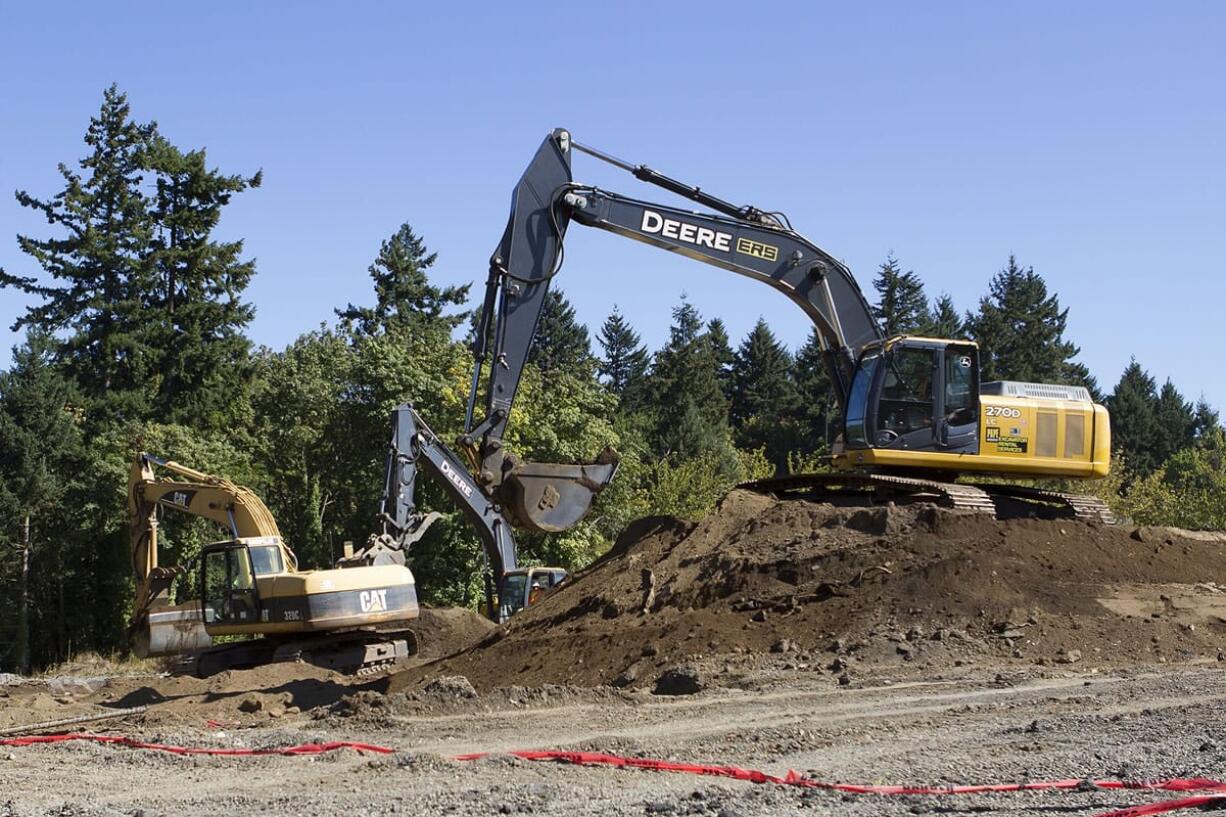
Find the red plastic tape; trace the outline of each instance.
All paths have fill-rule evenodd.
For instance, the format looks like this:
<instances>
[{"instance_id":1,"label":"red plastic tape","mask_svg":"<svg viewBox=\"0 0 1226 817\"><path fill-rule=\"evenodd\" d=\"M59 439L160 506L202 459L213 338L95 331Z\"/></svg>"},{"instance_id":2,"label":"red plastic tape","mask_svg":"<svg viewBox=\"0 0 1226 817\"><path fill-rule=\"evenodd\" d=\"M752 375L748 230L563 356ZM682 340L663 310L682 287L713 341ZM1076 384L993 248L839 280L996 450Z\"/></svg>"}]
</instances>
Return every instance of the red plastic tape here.
<instances>
[{"instance_id":1,"label":"red plastic tape","mask_svg":"<svg viewBox=\"0 0 1226 817\"><path fill-rule=\"evenodd\" d=\"M1211 793L1141 805L1099 814L1094 817L1144 817L1180 810L1218 804L1226 808L1226 782L1205 778L1176 778L1152 781L1136 781L1068 779L1005 784L957 785L943 786L863 785L817 781L791 771L782 777L755 770L731 766L696 764L586 752L517 750L506 753L527 760L589 766L607 766L721 777L761 784L784 785L866 795L956 795L1051 790L1072 790L1087 787L1108 790L1139 790ZM358 742L340 741L264 749L191 747L146 742L122 736L69 733L0 739L0 746L25 746L73 741L86 741L184 755L233 756L291 756L317 754L345 749L389 755L397 750L390 747ZM487 751L456 756L456 761L469 761L489 756Z\"/></svg>"}]
</instances>

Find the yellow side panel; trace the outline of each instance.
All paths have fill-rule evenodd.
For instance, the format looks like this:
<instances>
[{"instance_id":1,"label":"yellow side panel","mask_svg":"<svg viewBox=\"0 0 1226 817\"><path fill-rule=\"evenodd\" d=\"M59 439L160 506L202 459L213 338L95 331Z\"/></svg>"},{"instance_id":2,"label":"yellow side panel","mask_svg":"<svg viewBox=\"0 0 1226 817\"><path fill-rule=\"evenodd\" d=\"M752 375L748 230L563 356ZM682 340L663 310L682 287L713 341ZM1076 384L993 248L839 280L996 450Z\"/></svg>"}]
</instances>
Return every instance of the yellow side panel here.
<instances>
[{"instance_id":1,"label":"yellow side panel","mask_svg":"<svg viewBox=\"0 0 1226 817\"><path fill-rule=\"evenodd\" d=\"M1101 478L1108 474L1110 463L1110 438L1109 417L1104 407L1086 402L1027 397L981 396L979 454L963 454L895 449L850 449L834 457L834 466L846 469L869 467L907 468L972 473L991 473L1018 477L1033 476L1038 477Z\"/></svg>"}]
</instances>

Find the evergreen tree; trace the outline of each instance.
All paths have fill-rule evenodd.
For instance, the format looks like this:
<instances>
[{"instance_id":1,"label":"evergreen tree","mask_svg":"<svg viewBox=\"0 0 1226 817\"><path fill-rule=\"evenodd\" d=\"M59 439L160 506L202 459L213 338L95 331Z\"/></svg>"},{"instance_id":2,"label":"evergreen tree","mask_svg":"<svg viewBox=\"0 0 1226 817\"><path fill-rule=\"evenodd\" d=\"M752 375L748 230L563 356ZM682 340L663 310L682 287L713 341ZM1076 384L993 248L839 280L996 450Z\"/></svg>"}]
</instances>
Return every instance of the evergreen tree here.
<instances>
[{"instance_id":1,"label":"evergreen tree","mask_svg":"<svg viewBox=\"0 0 1226 817\"><path fill-rule=\"evenodd\" d=\"M651 416L650 441L658 456L670 455L676 460L681 461L707 455L732 455L729 443L728 406L719 382L718 370L709 337L704 331L701 317L694 306L684 300L674 309L669 341L655 356L644 390L651 402L643 407Z\"/></svg>"},{"instance_id":2,"label":"evergreen tree","mask_svg":"<svg viewBox=\"0 0 1226 817\"><path fill-rule=\"evenodd\" d=\"M81 173L59 165L65 188L48 200L40 200L22 190L15 195L22 206L39 211L61 235L44 239L18 235L19 248L36 261L51 281L0 272L0 287L12 287L41 300L14 323L14 330L27 326L64 338L57 352L92 403L92 409L104 416L139 416L147 407L145 398L158 367L158 339L145 311L147 294L155 289L152 255L154 224L147 198L141 191L147 150L156 125L141 125L132 121L126 96L113 85L105 91L101 111L90 122L84 140L91 152L79 162Z\"/></svg>"},{"instance_id":3,"label":"evergreen tree","mask_svg":"<svg viewBox=\"0 0 1226 817\"><path fill-rule=\"evenodd\" d=\"M376 294L375 307L361 307L350 304L344 309L336 310L337 316L361 335L372 335L387 331L394 326L410 327L424 323L447 326L449 332L465 320L465 314L444 315L444 310L452 306L462 306L466 301L470 285L439 287L429 283L428 272L437 259L437 254L428 251L422 238L416 235L407 222L383 242L377 257L368 269Z\"/></svg>"},{"instance_id":4,"label":"evergreen tree","mask_svg":"<svg viewBox=\"0 0 1226 817\"><path fill-rule=\"evenodd\" d=\"M1197 420L1192 404L1186 401L1168 378L1159 391L1154 407L1156 430L1152 446L1155 465L1162 465L1175 453L1192 445L1195 439Z\"/></svg>"},{"instance_id":5,"label":"evergreen tree","mask_svg":"<svg viewBox=\"0 0 1226 817\"><path fill-rule=\"evenodd\" d=\"M540 318L537 326L535 340L529 352L528 360L536 365L544 373L562 371L585 377L591 376L595 362L592 352L587 328L577 320L574 308L567 300L561 290L552 289L546 294Z\"/></svg>"},{"instance_id":6,"label":"evergreen tree","mask_svg":"<svg viewBox=\"0 0 1226 817\"><path fill-rule=\"evenodd\" d=\"M734 381L733 368L735 361L735 356L730 343L730 338L723 320L717 317L708 322L706 336L717 371L717 377L725 399L731 401L735 386Z\"/></svg>"},{"instance_id":7,"label":"evergreen tree","mask_svg":"<svg viewBox=\"0 0 1226 817\"><path fill-rule=\"evenodd\" d=\"M792 363L792 376L798 401L797 415L799 428L798 452L805 455L819 454L827 450L832 437L838 433L837 423L838 411L832 387L824 361L820 336L815 327L806 342L797 353Z\"/></svg>"},{"instance_id":8,"label":"evergreen tree","mask_svg":"<svg viewBox=\"0 0 1226 817\"><path fill-rule=\"evenodd\" d=\"M1061 384L1084 386L1090 394L1092 400L1097 403L1102 403L1104 396L1096 378L1085 365L1079 362L1066 362L1064 369L1064 373L1058 380Z\"/></svg>"},{"instance_id":9,"label":"evergreen tree","mask_svg":"<svg viewBox=\"0 0 1226 817\"><path fill-rule=\"evenodd\" d=\"M1150 474L1161 463L1155 458L1154 442L1158 435L1157 402L1156 384L1152 377L1133 359L1125 370L1106 403L1110 413L1113 447L1124 454L1126 466L1131 474L1143 476Z\"/></svg>"},{"instance_id":10,"label":"evergreen tree","mask_svg":"<svg viewBox=\"0 0 1226 817\"><path fill-rule=\"evenodd\" d=\"M951 296L943 293L937 300L929 312L926 322L920 329L921 333L934 338L951 339L959 339L965 337L963 319L956 309Z\"/></svg>"},{"instance_id":11,"label":"evergreen tree","mask_svg":"<svg viewBox=\"0 0 1226 817\"><path fill-rule=\"evenodd\" d=\"M250 343L243 331L254 316L254 308L241 298L255 271L254 261L240 259L243 241L218 241L212 236L223 210L234 194L260 185L261 173L245 177L207 169L205 150L183 152L160 136L154 136L148 149L146 167L157 176L152 215L158 226L151 252L159 287L145 296L162 331L159 340L159 388L155 414L163 421L225 428L234 420L234 407L247 391L252 371L249 356Z\"/></svg>"},{"instance_id":12,"label":"evergreen tree","mask_svg":"<svg viewBox=\"0 0 1226 817\"><path fill-rule=\"evenodd\" d=\"M1079 348L1064 339L1068 309L1061 309L1056 295L1049 295L1045 282L1032 268L1022 269L1011 254L1006 266L993 278L988 295L981 299L978 312L967 316L966 329L980 345L982 381L1003 379L1044 382L1064 382L1070 375L1070 359L1078 354Z\"/></svg>"},{"instance_id":13,"label":"evergreen tree","mask_svg":"<svg viewBox=\"0 0 1226 817\"><path fill-rule=\"evenodd\" d=\"M929 309L922 282L913 271L902 272L897 260L891 253L881 265L873 283L878 295L878 302L873 308L873 314L887 337L918 332L929 323Z\"/></svg>"},{"instance_id":14,"label":"evergreen tree","mask_svg":"<svg viewBox=\"0 0 1226 817\"><path fill-rule=\"evenodd\" d=\"M71 511L77 504L65 501L81 469L82 437L78 415L81 401L72 384L53 364L54 344L49 336L31 329L24 346L15 350L12 370L0 374L0 518L4 519L0 535L0 559L14 559L19 592L5 604L5 616L11 609L17 633L15 669L28 674L32 661L42 664L55 657L70 613L57 590L75 579L74 596L87 612L94 578L87 569L97 556L78 534ZM18 544L14 550L6 546L11 542Z\"/></svg>"},{"instance_id":15,"label":"evergreen tree","mask_svg":"<svg viewBox=\"0 0 1226 817\"><path fill-rule=\"evenodd\" d=\"M646 373L649 361L648 354L640 339L615 305L613 310L603 324L598 334L598 339L604 355L597 365L597 371L605 386L614 394L621 398L638 385Z\"/></svg>"},{"instance_id":16,"label":"evergreen tree","mask_svg":"<svg viewBox=\"0 0 1226 817\"><path fill-rule=\"evenodd\" d=\"M790 376L791 355L777 340L764 319L759 319L736 353L733 368L733 398L731 402L731 418L740 446L752 449L764 447L767 458L779 473L786 473L789 454L795 446L797 427L795 417L798 401L795 384Z\"/></svg>"},{"instance_id":17,"label":"evergreen tree","mask_svg":"<svg viewBox=\"0 0 1226 817\"><path fill-rule=\"evenodd\" d=\"M1221 431L1220 414L1210 406L1203 397L1196 403L1194 429L1195 437L1199 441L1217 433Z\"/></svg>"}]
</instances>

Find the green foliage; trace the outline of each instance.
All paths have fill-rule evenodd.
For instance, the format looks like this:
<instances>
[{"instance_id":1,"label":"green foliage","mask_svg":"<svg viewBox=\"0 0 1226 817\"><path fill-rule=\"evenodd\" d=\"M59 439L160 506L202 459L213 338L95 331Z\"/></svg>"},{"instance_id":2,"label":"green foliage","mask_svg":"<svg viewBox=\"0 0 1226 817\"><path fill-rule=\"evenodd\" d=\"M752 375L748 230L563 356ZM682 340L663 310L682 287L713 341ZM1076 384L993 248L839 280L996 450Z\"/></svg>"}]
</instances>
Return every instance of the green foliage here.
<instances>
[{"instance_id":1,"label":"green foliage","mask_svg":"<svg viewBox=\"0 0 1226 817\"><path fill-rule=\"evenodd\" d=\"M919 329L920 333L926 336L942 339L960 339L966 336L966 332L962 317L955 307L952 297L948 293L943 293L932 306L924 323Z\"/></svg>"},{"instance_id":2,"label":"green foliage","mask_svg":"<svg viewBox=\"0 0 1226 817\"><path fill-rule=\"evenodd\" d=\"M928 325L930 315L922 281L914 271L903 272L892 252L880 266L873 285L878 294L878 302L873 308L873 314L887 337L905 334L914 334L922 330Z\"/></svg>"},{"instance_id":3,"label":"green foliage","mask_svg":"<svg viewBox=\"0 0 1226 817\"><path fill-rule=\"evenodd\" d=\"M1192 446L1174 453L1160 469L1135 483L1127 493L1125 506L1128 515L1135 524L1175 526L1195 530L1226 530L1226 436L1220 427Z\"/></svg>"},{"instance_id":4,"label":"green foliage","mask_svg":"<svg viewBox=\"0 0 1226 817\"><path fill-rule=\"evenodd\" d=\"M538 324L535 341L529 352L528 361L544 372L567 371L587 375L594 370L596 363L591 351L588 329L578 322L573 306L567 301L561 290L555 288L547 292Z\"/></svg>"},{"instance_id":5,"label":"green foliage","mask_svg":"<svg viewBox=\"0 0 1226 817\"><path fill-rule=\"evenodd\" d=\"M798 435L796 451L808 464L815 458L828 452L832 434L838 430L838 410L832 386L823 359L820 337L815 327L806 342L797 353L793 362L791 376L794 383L798 401L796 412ZM790 467L791 473L797 473L796 468ZM813 470L806 467L803 472Z\"/></svg>"},{"instance_id":6,"label":"green foliage","mask_svg":"<svg viewBox=\"0 0 1226 817\"><path fill-rule=\"evenodd\" d=\"M732 349L729 336L724 322L718 318L714 318L707 324L706 340L710 348L710 352L716 368L716 376L722 392L726 400L730 403L735 389L733 368L735 363L735 354Z\"/></svg>"},{"instance_id":7,"label":"green foliage","mask_svg":"<svg viewBox=\"0 0 1226 817\"><path fill-rule=\"evenodd\" d=\"M778 474L787 473L789 453L795 449L800 432L796 419L799 397L791 372L792 358L761 317L734 357L731 420L737 430L736 439L739 447L747 449L762 449Z\"/></svg>"},{"instance_id":8,"label":"green foliage","mask_svg":"<svg viewBox=\"0 0 1226 817\"><path fill-rule=\"evenodd\" d=\"M1064 383L1069 381L1071 360L1080 350L1064 338L1068 310L1060 307L1057 295L1049 294L1045 281L1031 268L1023 269L1010 254L1007 264L991 281L988 295L980 300L978 312L967 316L965 329L980 345L982 381L1003 379L1035 382Z\"/></svg>"},{"instance_id":9,"label":"green foliage","mask_svg":"<svg viewBox=\"0 0 1226 817\"><path fill-rule=\"evenodd\" d=\"M445 315L447 308L465 305L470 285L441 287L430 285L427 272L437 260L437 254L428 251L422 238L416 235L408 223L403 223L396 232L382 243L378 255L367 271L374 284L376 300L375 307L361 307L350 304L344 309L334 310L344 325L358 334L373 335L398 326L431 325L454 329L466 319L464 313Z\"/></svg>"},{"instance_id":10,"label":"green foliage","mask_svg":"<svg viewBox=\"0 0 1226 817\"><path fill-rule=\"evenodd\" d=\"M762 450L748 452L740 451L736 453L734 467L730 472L723 461L715 455L708 453L674 463L666 459L658 460L650 470L650 496L647 508L650 515L668 515L689 520L700 519L713 509L718 500L737 483L768 477L774 473L774 466L766 457Z\"/></svg>"},{"instance_id":11,"label":"green foliage","mask_svg":"<svg viewBox=\"0 0 1226 817\"><path fill-rule=\"evenodd\" d=\"M649 356L638 335L630 326L615 305L613 310L603 324L597 336L604 354L597 364L597 373L609 390L621 400L641 386L649 365Z\"/></svg>"},{"instance_id":12,"label":"green foliage","mask_svg":"<svg viewBox=\"0 0 1226 817\"><path fill-rule=\"evenodd\" d=\"M722 469L726 472L733 470L733 451L729 441L728 406L720 381L720 365L708 336L704 331L701 316L691 304L683 300L674 310L669 342L656 354L645 384L645 392L651 396L651 426L648 437L655 455L683 460L709 455L723 463Z\"/></svg>"},{"instance_id":13,"label":"green foliage","mask_svg":"<svg viewBox=\"0 0 1226 817\"><path fill-rule=\"evenodd\" d=\"M113 85L106 90L100 113L90 121L84 141L91 152L79 162L80 172L58 166L65 188L48 200L39 199L22 190L16 194L20 205L40 212L59 235L47 238L18 235L18 247L38 264L49 280L0 272L0 286L13 287L40 300L15 322L14 328L30 327L65 338L57 353L90 403L89 410L102 416L130 417L140 412L154 386L157 369L157 333L151 330L146 312L147 296L155 287L152 254L155 227L148 200L141 188L146 173L146 151L156 126L132 122L127 97Z\"/></svg>"},{"instance_id":14,"label":"green foliage","mask_svg":"<svg viewBox=\"0 0 1226 817\"><path fill-rule=\"evenodd\" d=\"M220 430L245 420L250 407L246 403L252 373L249 358L250 343L243 331L254 315L254 308L241 298L255 271L254 261L241 261L243 241L220 242L212 234L233 194L261 185L260 172L251 177L228 175L207 168L205 150L184 152L156 133L150 138L145 154L145 167L156 176L156 191L149 211L157 228L149 254L156 280L155 289L144 295L146 307L155 310L158 357L154 414L169 422L189 422Z\"/></svg>"},{"instance_id":15,"label":"green foliage","mask_svg":"<svg viewBox=\"0 0 1226 817\"><path fill-rule=\"evenodd\" d=\"M1154 442L1159 433L1156 411L1157 402L1156 385L1152 377L1133 359L1125 370L1107 401L1111 422L1113 447L1122 452L1131 472L1142 477L1147 476L1160 464L1154 457Z\"/></svg>"}]
</instances>

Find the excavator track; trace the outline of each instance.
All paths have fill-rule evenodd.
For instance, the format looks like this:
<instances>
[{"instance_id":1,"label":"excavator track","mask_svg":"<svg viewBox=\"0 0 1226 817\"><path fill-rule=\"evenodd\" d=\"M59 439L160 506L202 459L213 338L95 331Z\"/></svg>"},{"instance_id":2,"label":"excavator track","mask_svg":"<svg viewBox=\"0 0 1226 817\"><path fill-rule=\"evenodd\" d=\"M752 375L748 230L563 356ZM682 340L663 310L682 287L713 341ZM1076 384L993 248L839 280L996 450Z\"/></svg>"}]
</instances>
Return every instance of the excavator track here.
<instances>
[{"instance_id":1,"label":"excavator track","mask_svg":"<svg viewBox=\"0 0 1226 817\"><path fill-rule=\"evenodd\" d=\"M1096 497L1012 485L990 484L966 484L882 474L809 474L767 479L744 483L737 487L762 493L783 494L802 492L824 496L867 496L871 503L905 500L910 501L929 501L946 508L998 515L996 498L1008 498L1041 505L1058 507L1085 521L1114 524L1116 520L1107 504Z\"/></svg>"},{"instance_id":2,"label":"excavator track","mask_svg":"<svg viewBox=\"0 0 1226 817\"><path fill-rule=\"evenodd\" d=\"M959 510L996 514L996 508L988 492L977 486L917 478L875 474L832 474L809 474L767 479L744 483L737 487L762 493L781 494L800 491L827 496L869 496L871 502L886 502L899 500L930 501L943 507Z\"/></svg>"},{"instance_id":3,"label":"excavator track","mask_svg":"<svg viewBox=\"0 0 1226 817\"><path fill-rule=\"evenodd\" d=\"M991 494L1032 502L1043 503L1060 507L1072 513L1077 519L1105 524L1115 524L1117 520L1110 508L1103 500L1095 496L1075 494L1014 485L980 484L976 486Z\"/></svg>"}]
</instances>

